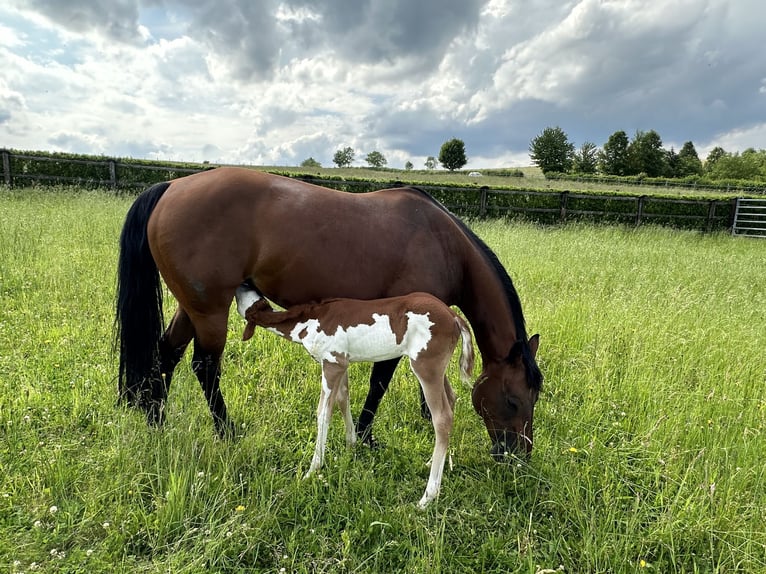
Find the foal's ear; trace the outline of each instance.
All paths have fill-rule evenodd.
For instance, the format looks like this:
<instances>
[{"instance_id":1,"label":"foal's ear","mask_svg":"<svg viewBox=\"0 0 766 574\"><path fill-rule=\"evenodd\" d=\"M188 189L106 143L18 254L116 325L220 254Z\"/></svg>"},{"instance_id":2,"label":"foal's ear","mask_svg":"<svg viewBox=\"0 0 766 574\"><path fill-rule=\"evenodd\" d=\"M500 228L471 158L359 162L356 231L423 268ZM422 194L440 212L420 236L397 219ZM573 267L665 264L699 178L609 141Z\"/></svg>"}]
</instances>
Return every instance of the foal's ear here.
<instances>
[{"instance_id":1,"label":"foal's ear","mask_svg":"<svg viewBox=\"0 0 766 574\"><path fill-rule=\"evenodd\" d=\"M539 346L539 341L540 337L539 334L534 334L529 340L529 345L531 353L533 358L535 357Z\"/></svg>"},{"instance_id":2,"label":"foal's ear","mask_svg":"<svg viewBox=\"0 0 766 574\"><path fill-rule=\"evenodd\" d=\"M253 336L255 328L255 324L249 321L248 321L242 336L242 340L245 341L249 339Z\"/></svg>"}]
</instances>

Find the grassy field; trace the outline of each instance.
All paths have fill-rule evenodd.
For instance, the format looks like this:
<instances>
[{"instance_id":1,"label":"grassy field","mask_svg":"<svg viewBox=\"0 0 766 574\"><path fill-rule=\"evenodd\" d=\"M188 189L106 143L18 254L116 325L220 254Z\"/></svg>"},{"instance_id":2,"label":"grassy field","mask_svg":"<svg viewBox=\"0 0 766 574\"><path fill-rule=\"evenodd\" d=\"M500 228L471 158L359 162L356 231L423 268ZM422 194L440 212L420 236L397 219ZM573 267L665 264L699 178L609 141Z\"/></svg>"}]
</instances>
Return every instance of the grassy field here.
<instances>
[{"instance_id":1,"label":"grassy field","mask_svg":"<svg viewBox=\"0 0 766 574\"><path fill-rule=\"evenodd\" d=\"M330 429L327 464L318 478L302 480L313 450L320 369L296 346L263 332L246 343L239 342L243 321L232 315L222 386L242 436L225 443L214 437L210 418L187 356L177 371L164 430L148 430L139 414L115 407L116 365L111 350L117 237L130 200L98 193L0 190L0 572L470 572L569 573L622 572L766 572L766 328L766 242L662 229L576 226L545 228L478 221L472 227L497 251L519 288L531 332L541 332L540 364L547 378L535 417L535 450L529 463L494 464L488 454L489 440L453 365L450 376L458 395L456 422L440 499L422 513L415 506L425 485L434 432L419 416L415 379L401 366L375 423L384 450L345 449L340 417ZM355 416L366 391L367 365L358 365L350 373Z\"/></svg>"},{"instance_id":2,"label":"grassy field","mask_svg":"<svg viewBox=\"0 0 766 574\"><path fill-rule=\"evenodd\" d=\"M732 191L703 189L692 186L684 186L679 182L679 187L643 185L634 185L626 182L618 183L604 183L589 181L546 179L541 170L536 167L510 168L506 170L480 170L482 177L471 177L468 170L452 172L443 169L433 170L376 170L363 167L340 168L332 167L311 168L293 167L261 166L256 169L292 174L310 174L318 177L337 178L356 178L386 181L435 185L487 186L493 188L516 188L529 190L624 194L677 197L729 198L744 194L740 191ZM512 177L495 175L499 171L520 171L524 177Z\"/></svg>"}]
</instances>

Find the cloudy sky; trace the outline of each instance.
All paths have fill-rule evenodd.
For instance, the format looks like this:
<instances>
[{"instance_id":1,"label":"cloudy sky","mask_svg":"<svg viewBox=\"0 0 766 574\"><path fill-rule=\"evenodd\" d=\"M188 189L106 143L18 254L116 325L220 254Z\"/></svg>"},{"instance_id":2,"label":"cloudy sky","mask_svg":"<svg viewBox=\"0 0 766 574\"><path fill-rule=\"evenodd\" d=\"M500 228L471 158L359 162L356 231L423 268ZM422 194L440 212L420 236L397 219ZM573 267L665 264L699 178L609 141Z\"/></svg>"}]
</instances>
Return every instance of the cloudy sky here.
<instances>
[{"instance_id":1,"label":"cloudy sky","mask_svg":"<svg viewBox=\"0 0 766 574\"><path fill-rule=\"evenodd\" d=\"M451 137L464 140L471 169L529 165L528 143L546 127L559 125L577 147L587 140L601 146L614 131L657 130L666 148L693 141L702 159L715 144L729 151L766 147L766 13L762 0L188 0L6 0L0 6L0 147L102 154L107 156L292 166L311 156L328 167L337 148L354 147L358 166L369 151L381 151L395 168L409 160L418 168Z\"/></svg>"}]
</instances>

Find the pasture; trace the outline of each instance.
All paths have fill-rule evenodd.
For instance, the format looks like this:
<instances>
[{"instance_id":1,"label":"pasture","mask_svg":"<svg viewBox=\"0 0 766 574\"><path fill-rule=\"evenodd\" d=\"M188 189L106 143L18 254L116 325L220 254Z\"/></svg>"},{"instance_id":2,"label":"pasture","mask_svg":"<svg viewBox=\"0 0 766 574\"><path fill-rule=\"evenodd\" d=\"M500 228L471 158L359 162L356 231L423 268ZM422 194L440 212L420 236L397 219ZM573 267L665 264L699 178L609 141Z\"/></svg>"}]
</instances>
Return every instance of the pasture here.
<instances>
[{"instance_id":1,"label":"pasture","mask_svg":"<svg viewBox=\"0 0 766 574\"><path fill-rule=\"evenodd\" d=\"M546 378L535 415L535 449L530 461L492 462L484 425L471 407L470 390L460 383L455 356L448 375L459 398L440 498L424 511L417 509L433 444L433 427L420 419L416 380L401 364L380 409L374 430L384 449L345 448L342 419L336 415L330 428L325 467L312 479L301 480L311 461L321 372L301 348L263 331L241 343L244 324L232 306L222 388L241 435L230 443L217 439L187 353L173 380L164 430L148 429L141 414L115 407L117 366L111 347L118 235L131 199L97 192L2 190L0 194L0 562L6 572L519 572L766 572L766 242L648 227L637 229L577 225L547 228L497 221L473 222L472 227L497 253L519 289L530 332L542 334L538 360ZM368 365L354 365L349 373L354 417L367 391ZM166 298L166 314L175 308Z\"/></svg>"},{"instance_id":2,"label":"pasture","mask_svg":"<svg viewBox=\"0 0 766 574\"><path fill-rule=\"evenodd\" d=\"M351 167L343 168L331 167L309 168L282 166L263 166L258 169L284 174L310 174L320 178L338 178L380 180L393 182L400 180L406 183L410 182L421 185L454 185L468 187L513 188L530 190L559 192L564 191L619 195L623 194L674 197L701 198L729 198L741 195L743 191L726 191L726 185L717 190L702 188L679 181L677 186L662 186L624 182L613 183L576 179L547 179L539 168L533 166L500 170L480 170L482 177L470 177L468 169L451 172L444 169L407 171L391 169L374 169L363 167ZM498 171L520 171L524 177L513 177L498 175Z\"/></svg>"}]
</instances>

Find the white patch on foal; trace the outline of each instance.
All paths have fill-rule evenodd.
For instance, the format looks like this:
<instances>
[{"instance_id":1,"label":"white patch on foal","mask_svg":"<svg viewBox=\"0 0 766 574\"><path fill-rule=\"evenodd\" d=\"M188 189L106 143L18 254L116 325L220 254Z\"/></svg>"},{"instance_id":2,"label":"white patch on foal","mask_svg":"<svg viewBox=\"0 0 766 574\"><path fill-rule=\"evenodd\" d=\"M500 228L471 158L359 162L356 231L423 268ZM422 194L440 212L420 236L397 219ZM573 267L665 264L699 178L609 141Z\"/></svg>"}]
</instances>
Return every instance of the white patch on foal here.
<instances>
[{"instance_id":1,"label":"white patch on foal","mask_svg":"<svg viewBox=\"0 0 766 574\"><path fill-rule=\"evenodd\" d=\"M320 363L324 361L337 363L337 354L343 354L349 362L376 362L406 355L414 359L426 347L431 339L430 327L434 325L429 319L427 314L418 314L407 311L408 323L403 339L398 343L388 315L372 314L373 323L350 326L345 329L339 325L334 334L329 334L322 331L319 321L315 319L297 323L288 336L291 340L304 346L311 356Z\"/></svg>"}]
</instances>

